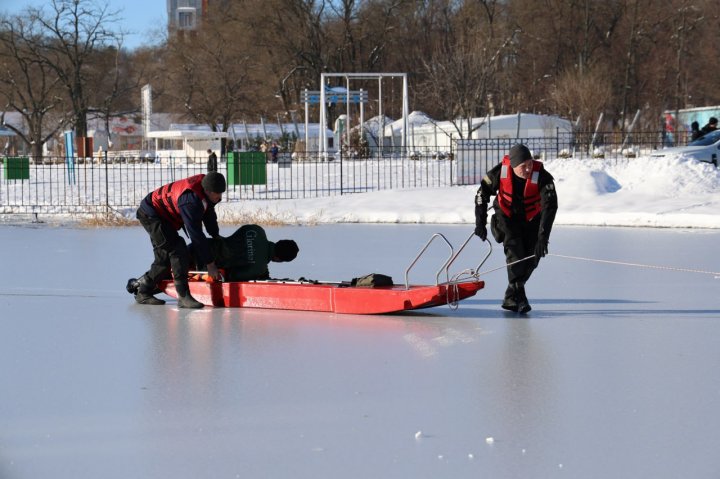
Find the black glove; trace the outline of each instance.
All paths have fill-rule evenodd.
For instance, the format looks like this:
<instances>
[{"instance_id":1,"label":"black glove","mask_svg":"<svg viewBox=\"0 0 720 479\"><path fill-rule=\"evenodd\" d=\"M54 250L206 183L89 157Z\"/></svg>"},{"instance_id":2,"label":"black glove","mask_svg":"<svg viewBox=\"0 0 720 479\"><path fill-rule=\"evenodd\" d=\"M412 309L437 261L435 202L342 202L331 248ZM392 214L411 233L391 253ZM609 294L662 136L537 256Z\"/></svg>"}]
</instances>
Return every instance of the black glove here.
<instances>
[{"instance_id":1,"label":"black glove","mask_svg":"<svg viewBox=\"0 0 720 479\"><path fill-rule=\"evenodd\" d=\"M545 256L548 252L548 247L549 241L544 236L540 236L536 244L534 253L536 262L538 262L540 258Z\"/></svg>"},{"instance_id":2,"label":"black glove","mask_svg":"<svg viewBox=\"0 0 720 479\"><path fill-rule=\"evenodd\" d=\"M485 241L487 238L487 204L476 204L475 208L475 212L476 226L474 232L481 240Z\"/></svg>"}]
</instances>

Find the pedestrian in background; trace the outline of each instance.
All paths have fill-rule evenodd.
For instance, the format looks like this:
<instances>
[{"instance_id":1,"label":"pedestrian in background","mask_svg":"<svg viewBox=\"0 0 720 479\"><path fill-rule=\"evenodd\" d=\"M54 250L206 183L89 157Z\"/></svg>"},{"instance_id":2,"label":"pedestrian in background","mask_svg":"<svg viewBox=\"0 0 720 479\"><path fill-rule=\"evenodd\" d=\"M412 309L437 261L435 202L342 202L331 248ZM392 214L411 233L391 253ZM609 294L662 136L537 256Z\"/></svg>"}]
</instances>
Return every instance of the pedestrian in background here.
<instances>
[{"instance_id":1,"label":"pedestrian in background","mask_svg":"<svg viewBox=\"0 0 720 479\"><path fill-rule=\"evenodd\" d=\"M217 172L218 170L218 162L216 154L210 149L207 150L208 155L207 166L207 172Z\"/></svg>"},{"instance_id":2,"label":"pedestrian in background","mask_svg":"<svg viewBox=\"0 0 720 479\"><path fill-rule=\"evenodd\" d=\"M703 136L709 133L718 129L718 119L714 117L711 117L706 125L700 130L701 134L701 136Z\"/></svg>"},{"instance_id":3,"label":"pedestrian in background","mask_svg":"<svg viewBox=\"0 0 720 479\"><path fill-rule=\"evenodd\" d=\"M702 132L701 134L699 127L699 124L696 120L691 123L691 141L694 141L702 136Z\"/></svg>"}]
</instances>

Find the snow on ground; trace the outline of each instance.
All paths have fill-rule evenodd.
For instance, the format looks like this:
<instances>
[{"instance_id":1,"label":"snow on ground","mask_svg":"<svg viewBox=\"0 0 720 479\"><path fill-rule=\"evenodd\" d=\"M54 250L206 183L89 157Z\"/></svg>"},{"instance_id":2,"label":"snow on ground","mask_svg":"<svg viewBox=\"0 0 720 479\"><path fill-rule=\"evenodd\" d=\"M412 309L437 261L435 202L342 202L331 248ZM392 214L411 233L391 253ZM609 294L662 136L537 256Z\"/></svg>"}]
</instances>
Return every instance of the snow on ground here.
<instances>
[{"instance_id":1,"label":"snow on ground","mask_svg":"<svg viewBox=\"0 0 720 479\"><path fill-rule=\"evenodd\" d=\"M654 159L645 157L624 159L548 159L544 167L555 176L560 206L556 220L557 225L673 227L686 228L720 228L720 170L709 164L680 158ZM424 223L453 224L474 223L474 198L477 186L401 190L390 190L368 193L298 200L262 200L220 204L218 214L264 210L291 221L321 223L355 222L378 223Z\"/></svg>"},{"instance_id":2,"label":"snow on ground","mask_svg":"<svg viewBox=\"0 0 720 479\"><path fill-rule=\"evenodd\" d=\"M680 157L670 158L640 158L602 159L547 158L545 168L555 176L560 206L555 225L693 228L720 228L720 216L716 213L720 202L720 170L712 165ZM362 223L474 224L474 201L477 185L384 190L377 184L369 184L379 191L299 199L225 200L217 208L221 222L236 224L239 218L265 218L269 221L291 224ZM26 205L62 200L73 194L71 201L84 204L73 195L88 196L87 204L104 204L91 196L100 194L97 188L79 187L75 189L59 190L60 185L47 189L29 190L21 183L8 188L12 198L21 199ZM113 178L113 185L135 185L122 191L126 196L120 204L134 205L149 191L157 187L157 180L151 186L147 177L139 178ZM327 188L336 172L318 172L309 188ZM427 171L429 184L439 184L432 175L450 175L449 161ZM73 223L78 216L51 214L42 216L42 221ZM96 182L102 180L105 170L90 169L88 174L95 175ZM120 211L128 219L135 219L135 206ZM17 216L0 214L0 222L18 222ZM131 168L110 169L115 175L130 174ZM279 187L273 183L267 187L273 191ZM280 181L281 175L275 175L272 181ZM298 171L308 165L296 165Z\"/></svg>"}]
</instances>

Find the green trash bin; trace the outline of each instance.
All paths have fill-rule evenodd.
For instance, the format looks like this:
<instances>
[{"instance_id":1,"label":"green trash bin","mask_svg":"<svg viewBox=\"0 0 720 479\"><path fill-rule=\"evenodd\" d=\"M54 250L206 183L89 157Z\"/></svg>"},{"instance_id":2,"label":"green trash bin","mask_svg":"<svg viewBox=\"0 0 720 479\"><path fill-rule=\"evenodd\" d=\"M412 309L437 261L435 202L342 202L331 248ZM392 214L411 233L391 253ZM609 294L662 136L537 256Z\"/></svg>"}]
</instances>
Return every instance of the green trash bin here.
<instances>
[{"instance_id":1,"label":"green trash bin","mask_svg":"<svg viewBox=\"0 0 720 479\"><path fill-rule=\"evenodd\" d=\"M227 181L228 185L265 185L267 182L266 157L264 153L260 152L229 152L227 155Z\"/></svg>"},{"instance_id":2,"label":"green trash bin","mask_svg":"<svg viewBox=\"0 0 720 479\"><path fill-rule=\"evenodd\" d=\"M6 180L29 180L30 176L29 157L6 157L4 160L4 175Z\"/></svg>"}]
</instances>

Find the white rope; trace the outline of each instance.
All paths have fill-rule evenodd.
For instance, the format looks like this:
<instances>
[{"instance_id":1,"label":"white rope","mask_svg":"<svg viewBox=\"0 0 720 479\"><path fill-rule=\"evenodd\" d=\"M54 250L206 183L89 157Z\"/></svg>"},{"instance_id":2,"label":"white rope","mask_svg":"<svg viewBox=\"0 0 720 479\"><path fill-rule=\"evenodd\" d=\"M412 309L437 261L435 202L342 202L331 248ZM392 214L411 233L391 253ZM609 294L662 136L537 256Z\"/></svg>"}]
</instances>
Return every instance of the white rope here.
<instances>
[{"instance_id":1,"label":"white rope","mask_svg":"<svg viewBox=\"0 0 720 479\"><path fill-rule=\"evenodd\" d=\"M706 274L714 275L716 278L720 277L720 272L707 271L703 270L685 268L681 268L635 263L597 259L591 258L573 256L554 254L548 254L548 256L585 261L610 264L656 269L683 272Z\"/></svg>"},{"instance_id":2,"label":"white rope","mask_svg":"<svg viewBox=\"0 0 720 479\"><path fill-rule=\"evenodd\" d=\"M505 269L509 266L528 260L535 257L535 255L531 255L526 257L504 265L493 269L481 272L476 273L475 276L485 275L486 274L503 269Z\"/></svg>"},{"instance_id":3,"label":"white rope","mask_svg":"<svg viewBox=\"0 0 720 479\"><path fill-rule=\"evenodd\" d=\"M716 279L720 278L720 272L702 270L687 268L682 268L626 262L606 260L592 258L564 255L550 253L546 256L552 256L562 258L578 260L592 262L628 266L682 272L696 273L703 274L714 275ZM477 273L475 276L479 276L503 269L507 268L509 266L534 258L534 254L524 258L487 271Z\"/></svg>"},{"instance_id":4,"label":"white rope","mask_svg":"<svg viewBox=\"0 0 720 479\"><path fill-rule=\"evenodd\" d=\"M466 269L455 274L449 281L447 288L447 303L450 309L454 310L458 309L460 296L458 283L470 278L477 280L477 276L472 269Z\"/></svg>"},{"instance_id":5,"label":"white rope","mask_svg":"<svg viewBox=\"0 0 720 479\"><path fill-rule=\"evenodd\" d=\"M547 256L552 256L560 258L571 259L592 262L655 269L679 272L684 272L714 275L716 279L720 279L720 272L709 271L687 268L683 268L635 263L616 261L556 254L547 254ZM481 275L485 275L508 267L521 262L534 258L534 254L521 259L498 267L493 269L481 272L475 272L471 269L462 271L454 275L448 286L448 304L451 309L458 309L458 302L459 294L457 284L464 275L478 279ZM449 294L452 290L452 295Z\"/></svg>"}]
</instances>

